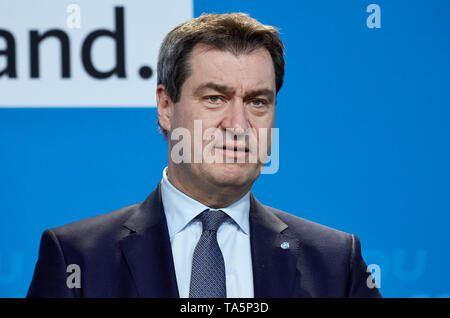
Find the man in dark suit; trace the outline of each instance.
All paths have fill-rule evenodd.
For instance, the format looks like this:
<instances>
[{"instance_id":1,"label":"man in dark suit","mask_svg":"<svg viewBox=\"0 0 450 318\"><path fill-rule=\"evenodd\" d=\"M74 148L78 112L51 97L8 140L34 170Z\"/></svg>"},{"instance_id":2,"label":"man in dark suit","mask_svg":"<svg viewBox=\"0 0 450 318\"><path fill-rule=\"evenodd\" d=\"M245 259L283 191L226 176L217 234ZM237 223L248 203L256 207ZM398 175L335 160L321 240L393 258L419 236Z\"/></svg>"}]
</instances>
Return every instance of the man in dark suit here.
<instances>
[{"instance_id":1,"label":"man in dark suit","mask_svg":"<svg viewBox=\"0 0 450 318\"><path fill-rule=\"evenodd\" d=\"M168 166L163 172L162 180L145 201L113 212L45 231L42 238L38 260L28 297L380 297L360 253L360 242L356 236L338 231L263 205L254 198L251 189L267 159L264 154L270 153L275 114L276 96L282 85L284 72L283 45L274 27L264 25L244 14L211 14L190 20L171 31L164 40L159 53L157 99L159 125L168 142Z\"/></svg>"}]
</instances>

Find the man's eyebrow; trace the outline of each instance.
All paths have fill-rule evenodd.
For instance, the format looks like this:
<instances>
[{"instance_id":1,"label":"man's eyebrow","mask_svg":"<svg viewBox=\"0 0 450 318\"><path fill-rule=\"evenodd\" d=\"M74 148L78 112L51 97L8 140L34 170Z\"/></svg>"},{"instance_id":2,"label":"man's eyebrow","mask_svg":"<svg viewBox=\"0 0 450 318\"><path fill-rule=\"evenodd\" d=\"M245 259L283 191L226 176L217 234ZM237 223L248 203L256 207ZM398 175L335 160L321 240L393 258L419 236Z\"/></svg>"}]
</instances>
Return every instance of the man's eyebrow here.
<instances>
[{"instance_id":1,"label":"man's eyebrow","mask_svg":"<svg viewBox=\"0 0 450 318\"><path fill-rule=\"evenodd\" d=\"M209 82L200 86L195 90L194 95L198 95L205 89L212 89L217 91L223 94L232 94L234 91L235 90L229 87L211 82Z\"/></svg>"},{"instance_id":2,"label":"man's eyebrow","mask_svg":"<svg viewBox=\"0 0 450 318\"><path fill-rule=\"evenodd\" d=\"M212 89L221 93L225 95L233 94L234 93L234 89L227 86L211 82L206 83L200 86L195 90L194 95L200 95L203 90L206 89ZM258 89L252 90L246 93L246 98L250 98L260 96L264 96L268 98L270 102L273 102L275 93L272 89L264 88L262 89Z\"/></svg>"},{"instance_id":3,"label":"man's eyebrow","mask_svg":"<svg viewBox=\"0 0 450 318\"><path fill-rule=\"evenodd\" d=\"M248 97L248 98L260 96L265 96L270 100L268 101L273 102L275 93L272 89L268 89L267 88L263 89L258 89L250 91L246 94Z\"/></svg>"}]
</instances>

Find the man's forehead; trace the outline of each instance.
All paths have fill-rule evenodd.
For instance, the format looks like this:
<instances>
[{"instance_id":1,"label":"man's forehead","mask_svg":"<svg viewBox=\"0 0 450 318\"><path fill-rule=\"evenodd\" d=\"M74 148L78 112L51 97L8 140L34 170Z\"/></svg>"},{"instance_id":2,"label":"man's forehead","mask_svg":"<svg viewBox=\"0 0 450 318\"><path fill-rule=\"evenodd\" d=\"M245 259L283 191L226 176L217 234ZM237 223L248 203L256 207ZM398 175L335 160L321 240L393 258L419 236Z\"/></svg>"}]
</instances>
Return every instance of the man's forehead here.
<instances>
[{"instance_id":1,"label":"man's forehead","mask_svg":"<svg viewBox=\"0 0 450 318\"><path fill-rule=\"evenodd\" d=\"M266 48L262 47L253 49L249 51L247 50L235 50L231 48L218 49L218 48L208 45L200 43L200 44L195 45L191 53L190 60L205 61L205 58L212 57L218 58L233 57L237 59L242 59L246 57L259 58L260 60L264 60L268 62L272 62L271 56L269 52Z\"/></svg>"},{"instance_id":2,"label":"man's forehead","mask_svg":"<svg viewBox=\"0 0 450 318\"><path fill-rule=\"evenodd\" d=\"M190 77L194 77L195 81L193 89L197 91L201 89L214 89L222 91L251 90L271 89L275 90L275 72L271 56L266 49L260 49L247 53L236 55L228 51L224 51L209 47L201 46L194 50L189 62L189 69Z\"/></svg>"}]
</instances>

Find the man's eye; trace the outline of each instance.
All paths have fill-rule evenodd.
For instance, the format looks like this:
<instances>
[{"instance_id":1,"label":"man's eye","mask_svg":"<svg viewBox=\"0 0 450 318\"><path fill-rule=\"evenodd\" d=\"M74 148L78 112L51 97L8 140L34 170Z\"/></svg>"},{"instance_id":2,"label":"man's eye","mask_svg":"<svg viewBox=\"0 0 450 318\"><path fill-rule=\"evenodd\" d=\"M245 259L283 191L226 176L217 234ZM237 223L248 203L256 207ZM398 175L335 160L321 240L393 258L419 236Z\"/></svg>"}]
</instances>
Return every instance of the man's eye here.
<instances>
[{"instance_id":1,"label":"man's eye","mask_svg":"<svg viewBox=\"0 0 450 318\"><path fill-rule=\"evenodd\" d=\"M206 99L209 102L215 104L217 104L223 101L223 100L220 96L216 96L215 95L211 96L207 96Z\"/></svg>"},{"instance_id":2,"label":"man's eye","mask_svg":"<svg viewBox=\"0 0 450 318\"><path fill-rule=\"evenodd\" d=\"M251 100L250 103L253 106L258 107L262 107L266 105L267 103L265 101L258 99L253 99L255 100Z\"/></svg>"}]
</instances>

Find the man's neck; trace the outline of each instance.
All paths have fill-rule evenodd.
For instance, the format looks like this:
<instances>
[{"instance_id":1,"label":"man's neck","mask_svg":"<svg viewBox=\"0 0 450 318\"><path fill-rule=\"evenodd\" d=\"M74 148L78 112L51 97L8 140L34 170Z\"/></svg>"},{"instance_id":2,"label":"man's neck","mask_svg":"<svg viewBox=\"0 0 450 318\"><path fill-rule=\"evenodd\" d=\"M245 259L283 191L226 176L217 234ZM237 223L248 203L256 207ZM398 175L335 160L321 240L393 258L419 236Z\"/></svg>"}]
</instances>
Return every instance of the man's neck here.
<instances>
[{"instance_id":1,"label":"man's neck","mask_svg":"<svg viewBox=\"0 0 450 318\"><path fill-rule=\"evenodd\" d=\"M226 207L237 201L250 191L251 185L244 187L223 187L225 186L218 187L215 185L205 181L200 185L193 182L187 178L182 178L175 173L172 169L171 172L167 171L167 177L170 183L181 192L195 200L211 208L217 209ZM187 181L181 181L182 179Z\"/></svg>"}]
</instances>

